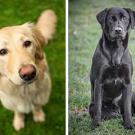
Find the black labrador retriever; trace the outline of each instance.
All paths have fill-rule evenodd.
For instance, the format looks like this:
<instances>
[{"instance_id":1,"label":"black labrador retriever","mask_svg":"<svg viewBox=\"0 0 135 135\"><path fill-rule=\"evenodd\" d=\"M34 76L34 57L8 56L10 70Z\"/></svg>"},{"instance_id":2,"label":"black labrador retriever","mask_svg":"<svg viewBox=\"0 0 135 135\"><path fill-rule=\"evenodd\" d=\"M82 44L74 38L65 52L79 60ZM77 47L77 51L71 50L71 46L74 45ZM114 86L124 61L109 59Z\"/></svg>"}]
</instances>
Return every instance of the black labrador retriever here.
<instances>
[{"instance_id":1,"label":"black labrador retriever","mask_svg":"<svg viewBox=\"0 0 135 135\"><path fill-rule=\"evenodd\" d=\"M97 15L97 19L100 24L101 24L102 28L103 31L102 36L96 49L92 60L92 64L90 77L91 85L91 103L89 108L89 112L91 116L93 119L93 123L94 127L99 126L101 122L101 118L106 118L115 117L119 115L121 113L123 117L124 123L124 127L128 129L132 129L134 128L133 124L131 108L132 105L131 102L133 96L132 89L132 81L131 83L132 78L133 68L131 56L128 49L129 30L135 27L135 13L132 9L114 7L114 8L105 9L98 14Z\"/></svg>"}]
</instances>

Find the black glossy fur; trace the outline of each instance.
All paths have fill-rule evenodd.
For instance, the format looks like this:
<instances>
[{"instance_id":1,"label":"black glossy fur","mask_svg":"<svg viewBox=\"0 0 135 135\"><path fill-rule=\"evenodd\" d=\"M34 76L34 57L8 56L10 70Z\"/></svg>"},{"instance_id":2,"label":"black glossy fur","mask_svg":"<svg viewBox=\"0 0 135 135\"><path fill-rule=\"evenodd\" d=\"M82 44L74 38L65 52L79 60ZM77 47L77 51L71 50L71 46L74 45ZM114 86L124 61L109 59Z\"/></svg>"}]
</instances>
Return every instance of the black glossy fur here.
<instances>
[{"instance_id":1,"label":"black glossy fur","mask_svg":"<svg viewBox=\"0 0 135 135\"><path fill-rule=\"evenodd\" d=\"M101 118L110 118L119 116L121 112L124 122L124 127L128 129L132 129L134 128L132 118L131 107L131 100L135 101L135 95L133 95L132 90L132 81L131 83L132 78L133 68L131 56L127 47L128 47L129 29L134 28L135 24L135 12L130 9L120 8L109 8L111 9L106 9L102 11L97 15L97 19L100 24L101 24L103 32L102 36L96 49L92 60L92 64L90 77L91 85L91 103L89 108L89 112L91 116L93 119L93 124L95 127L100 125L101 121ZM132 101L132 105L135 106L135 102L133 102Z\"/></svg>"}]
</instances>

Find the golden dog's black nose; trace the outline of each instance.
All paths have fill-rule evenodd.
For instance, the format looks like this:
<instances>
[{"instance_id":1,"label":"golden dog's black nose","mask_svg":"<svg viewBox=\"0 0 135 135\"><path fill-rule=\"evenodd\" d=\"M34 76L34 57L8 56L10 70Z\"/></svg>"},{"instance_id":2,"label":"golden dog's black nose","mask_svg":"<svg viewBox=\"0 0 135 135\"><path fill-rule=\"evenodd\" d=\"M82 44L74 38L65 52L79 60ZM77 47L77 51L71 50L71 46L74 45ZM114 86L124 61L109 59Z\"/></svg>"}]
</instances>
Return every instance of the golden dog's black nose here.
<instances>
[{"instance_id":1,"label":"golden dog's black nose","mask_svg":"<svg viewBox=\"0 0 135 135\"><path fill-rule=\"evenodd\" d=\"M36 75L36 68L34 66L29 64L30 65L26 65L20 68L22 69L19 70L19 74L21 78L25 81L30 81L34 79Z\"/></svg>"}]
</instances>

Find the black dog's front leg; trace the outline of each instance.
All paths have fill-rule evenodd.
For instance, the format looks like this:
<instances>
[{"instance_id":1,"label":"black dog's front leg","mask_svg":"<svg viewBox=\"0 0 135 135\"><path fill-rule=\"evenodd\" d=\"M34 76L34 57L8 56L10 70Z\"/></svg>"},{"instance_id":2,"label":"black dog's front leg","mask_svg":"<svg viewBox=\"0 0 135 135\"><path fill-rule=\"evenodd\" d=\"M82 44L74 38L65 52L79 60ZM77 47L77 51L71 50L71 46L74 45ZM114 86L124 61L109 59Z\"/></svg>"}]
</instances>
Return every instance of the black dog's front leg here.
<instances>
[{"instance_id":1,"label":"black dog's front leg","mask_svg":"<svg viewBox=\"0 0 135 135\"><path fill-rule=\"evenodd\" d=\"M94 90L94 113L93 122L93 126L96 127L100 125L101 119L101 115L102 101L102 87L98 80L95 80L95 84L94 87L95 85Z\"/></svg>"},{"instance_id":2,"label":"black dog's front leg","mask_svg":"<svg viewBox=\"0 0 135 135\"><path fill-rule=\"evenodd\" d=\"M123 113L124 127L127 129L134 129L133 121L132 120L131 105L132 91L131 92L132 88L132 85L130 84L125 85L125 88L123 89L122 98L123 96L123 101L124 115Z\"/></svg>"}]
</instances>

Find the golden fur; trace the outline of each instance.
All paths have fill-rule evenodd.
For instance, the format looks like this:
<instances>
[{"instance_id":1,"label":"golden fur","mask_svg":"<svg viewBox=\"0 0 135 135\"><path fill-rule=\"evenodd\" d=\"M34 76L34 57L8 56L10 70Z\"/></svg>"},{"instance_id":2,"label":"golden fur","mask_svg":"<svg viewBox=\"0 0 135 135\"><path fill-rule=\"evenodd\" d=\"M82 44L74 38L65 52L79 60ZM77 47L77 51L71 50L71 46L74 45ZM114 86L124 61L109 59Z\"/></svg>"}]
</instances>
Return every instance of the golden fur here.
<instances>
[{"instance_id":1,"label":"golden fur","mask_svg":"<svg viewBox=\"0 0 135 135\"><path fill-rule=\"evenodd\" d=\"M33 119L36 121L44 121L45 119L45 115L42 109L42 106L46 104L48 102L51 90L51 83L48 66L47 62L46 57L43 51L43 45L48 42L48 40L52 39L54 33L57 20L55 13L51 10L47 10L42 13L37 22L37 24L26 23L22 25L13 26L7 27L0 29L0 50L4 48L8 49L8 53L5 55L0 55L0 98L2 103L4 107L13 111L14 111L15 115L14 116L13 125L16 130L19 130L24 127L24 114L32 111L33 113ZM34 65L37 71L36 78L32 83L28 84L23 81L20 77L18 71L19 73L19 69L24 65L28 65L26 64L30 64ZM30 46L26 48L22 45L26 40L30 40L32 42L31 46Z\"/></svg>"}]
</instances>

